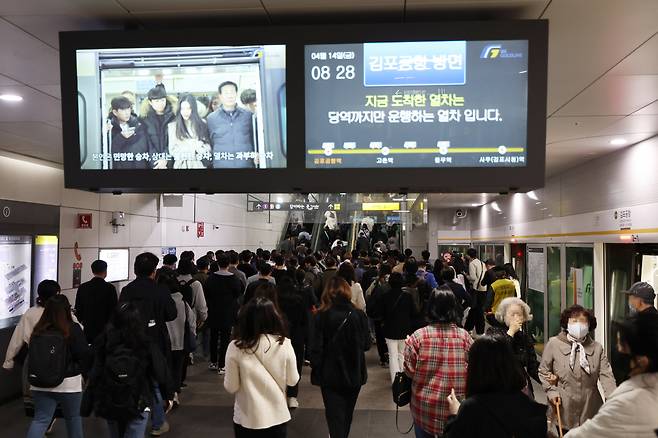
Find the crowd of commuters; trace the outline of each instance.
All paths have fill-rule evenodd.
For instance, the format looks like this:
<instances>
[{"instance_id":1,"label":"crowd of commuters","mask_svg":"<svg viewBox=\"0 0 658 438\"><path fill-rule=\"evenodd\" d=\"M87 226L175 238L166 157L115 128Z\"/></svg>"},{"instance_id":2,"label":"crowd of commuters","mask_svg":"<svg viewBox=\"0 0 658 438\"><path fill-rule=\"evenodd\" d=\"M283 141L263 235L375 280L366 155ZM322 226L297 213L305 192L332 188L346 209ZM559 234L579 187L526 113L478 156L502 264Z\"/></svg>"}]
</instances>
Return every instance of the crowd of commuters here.
<instances>
[{"instance_id":1,"label":"crowd of commuters","mask_svg":"<svg viewBox=\"0 0 658 438\"><path fill-rule=\"evenodd\" d=\"M223 376L224 389L235 396L233 420L235 437L285 437L293 409L299 408L299 383L305 363L311 367L311 383L320 387L330 438L348 438L360 390L368 381L366 353L374 342L381 366L389 369L391 382L402 372L411 380L410 408L416 437L542 437L559 432L554 418L558 413L566 437L623 436L651 437L658 426L658 315L652 304L656 294L646 282L633 285L628 291L630 307L635 310L628 320L618 323L617 350L627 359L631 377L618 387L602 345L592 338L597 321L591 310L575 305L562 312L560 333L548 341L539 359L528 323L533 317L512 267L479 260L473 248L464 257L456 253L443 255L433 263L425 250L417 261L411 250L362 251L357 254L341 249L311 253L305 245L288 245L285 250L215 251L196 258L192 251L164 256L162 262L152 253L138 254L133 265L136 278L118 293L105 279L108 264L99 260L92 264L93 279L79 287L74 310L53 280L39 284L37 305L26 312L14 332L3 367L10 370L26 346L26 400L34 415L27 437L42 437L57 416L64 416L70 437L83 437L81 416L95 415L106 420L111 438L143 437L150 419L152 437L164 434L170 430L167 413L183 401L188 366L205 357L210 371ZM67 352L59 362L55 353L46 364L39 353L44 346ZM543 386L550 406L534 401L533 381Z\"/></svg>"}]
</instances>

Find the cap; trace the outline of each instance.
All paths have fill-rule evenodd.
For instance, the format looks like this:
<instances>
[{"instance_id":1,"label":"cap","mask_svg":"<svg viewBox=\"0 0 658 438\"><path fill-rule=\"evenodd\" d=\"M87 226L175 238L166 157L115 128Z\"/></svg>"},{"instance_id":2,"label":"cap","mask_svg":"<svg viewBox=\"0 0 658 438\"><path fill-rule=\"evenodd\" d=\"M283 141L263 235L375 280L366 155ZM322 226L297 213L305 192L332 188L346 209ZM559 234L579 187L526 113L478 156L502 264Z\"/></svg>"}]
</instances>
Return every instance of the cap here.
<instances>
[{"instance_id":1,"label":"cap","mask_svg":"<svg viewBox=\"0 0 658 438\"><path fill-rule=\"evenodd\" d=\"M653 287L649 283L645 282L636 282L626 291L624 291L625 294L635 296L640 298L646 301L651 301L655 299L655 292Z\"/></svg>"},{"instance_id":2,"label":"cap","mask_svg":"<svg viewBox=\"0 0 658 438\"><path fill-rule=\"evenodd\" d=\"M166 98L167 96L166 90L162 84L159 84L149 90L147 96L149 100Z\"/></svg>"}]
</instances>

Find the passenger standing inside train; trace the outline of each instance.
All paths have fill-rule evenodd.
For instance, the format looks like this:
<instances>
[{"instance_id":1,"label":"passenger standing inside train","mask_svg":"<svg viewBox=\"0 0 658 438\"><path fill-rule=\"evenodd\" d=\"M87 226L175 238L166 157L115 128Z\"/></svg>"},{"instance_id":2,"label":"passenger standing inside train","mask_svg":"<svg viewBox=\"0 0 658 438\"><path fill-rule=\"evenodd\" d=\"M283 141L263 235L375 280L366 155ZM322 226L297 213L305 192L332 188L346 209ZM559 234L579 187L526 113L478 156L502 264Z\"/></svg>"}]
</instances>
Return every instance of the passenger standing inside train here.
<instances>
[{"instance_id":1,"label":"passenger standing inside train","mask_svg":"<svg viewBox=\"0 0 658 438\"><path fill-rule=\"evenodd\" d=\"M495 318L492 322L491 326L487 331L487 335L497 335L508 341L512 347L512 350L523 372L526 382L526 387L524 390L530 397L534 399L534 393L531 378L540 384L542 383L539 378L539 363L534 347L535 341L532 335L528 331L527 323L532 319L531 311L528 305L520 299L515 297L504 298L499 305L495 314Z\"/></svg>"},{"instance_id":2,"label":"passenger standing inside train","mask_svg":"<svg viewBox=\"0 0 658 438\"><path fill-rule=\"evenodd\" d=\"M83 438L83 432L80 411L82 396L82 374L86 374L91 365L92 354L80 325L73 321L71 307L66 296L58 294L47 301L42 315L32 331L28 348L29 365L28 378L30 382L30 389L34 402L34 417L27 434L27 438L42 438L49 427L58 405L60 405L65 419L69 438ZM61 363L57 358L62 358Z\"/></svg>"},{"instance_id":3,"label":"passenger standing inside train","mask_svg":"<svg viewBox=\"0 0 658 438\"><path fill-rule=\"evenodd\" d=\"M133 107L131 101L125 97L116 97L111 100L111 110L107 120L107 128L110 132L112 159L112 169L146 169L150 168L149 160L137 159L137 154L141 155L148 152L148 143L145 126L140 121L132 112ZM133 159L129 161L127 155L125 160L118 159L114 154L123 154L132 154Z\"/></svg>"},{"instance_id":4,"label":"passenger standing inside train","mask_svg":"<svg viewBox=\"0 0 658 438\"><path fill-rule=\"evenodd\" d=\"M112 313L116 307L118 300L118 296L114 285L105 281L107 274L107 263L102 260L96 260L91 265L91 269L94 277L89 281L82 284L77 290L75 302L75 311L76 315L83 327L88 344L93 344L94 339L103 331L110 318Z\"/></svg>"},{"instance_id":5,"label":"passenger standing inside train","mask_svg":"<svg viewBox=\"0 0 658 438\"><path fill-rule=\"evenodd\" d=\"M175 118L174 108L173 106L174 98L167 95L165 88L162 84L158 84L153 88L148 91L147 98L148 105L143 106L141 115L142 122L145 126L148 144L148 151L150 155L152 168L157 169L167 169L172 164L168 149L169 144L168 133L168 126Z\"/></svg>"},{"instance_id":6,"label":"passenger standing inside train","mask_svg":"<svg viewBox=\"0 0 658 438\"><path fill-rule=\"evenodd\" d=\"M464 327L469 332L475 328L476 333L480 335L484 333L485 327L484 310L483 308L486 296L487 288L482 282L486 269L485 265L477 256L477 251L473 248L468 248L466 256L468 263L468 272L467 279L471 286L471 292L473 296L473 303Z\"/></svg>"},{"instance_id":7,"label":"passenger standing inside train","mask_svg":"<svg viewBox=\"0 0 658 438\"><path fill-rule=\"evenodd\" d=\"M547 437L546 406L532 401L521 391L526 384L526 380L518 366L509 343L502 338L488 335L480 338L473 343L468 355L468 370L466 380L466 399L460 403L460 395L453 390L448 398L449 412L444 438L543 438Z\"/></svg>"},{"instance_id":8,"label":"passenger standing inside train","mask_svg":"<svg viewBox=\"0 0 658 438\"><path fill-rule=\"evenodd\" d=\"M315 318L315 329L314 340L312 344L311 363L312 368L311 381L313 385L320 386L325 407L325 415L331 438L347 438L350 432L353 414L360 390L367 380L367 370L364 353L370 348L371 343L366 315L351 304L352 293L349 284L339 275L329 280L323 293L319 311Z\"/></svg>"},{"instance_id":9,"label":"passenger standing inside train","mask_svg":"<svg viewBox=\"0 0 658 438\"><path fill-rule=\"evenodd\" d=\"M228 270L229 264L229 256L224 253L217 256L218 271L210 275L206 284L206 300L208 307L208 325L210 329L210 361L208 369L217 372L222 376L225 372L225 356L231 337L231 331L236 319L239 306L238 301L243 291L241 283L235 275Z\"/></svg>"},{"instance_id":10,"label":"passenger standing inside train","mask_svg":"<svg viewBox=\"0 0 658 438\"><path fill-rule=\"evenodd\" d=\"M649 313L658 314L658 310L654 306L656 295L653 287L649 283L643 282L635 282L625 294L628 295L629 308L631 316L634 316L639 313Z\"/></svg>"},{"instance_id":11,"label":"passenger standing inside train","mask_svg":"<svg viewBox=\"0 0 658 438\"><path fill-rule=\"evenodd\" d=\"M180 99L178 105L178 110L173 121L168 124L168 152L173 158L173 169L202 169L207 168L212 159L207 126L206 122L199 116L198 112L196 99L190 94L184 94Z\"/></svg>"},{"instance_id":12,"label":"passenger standing inside train","mask_svg":"<svg viewBox=\"0 0 658 438\"><path fill-rule=\"evenodd\" d=\"M430 324L414 332L405 342L404 359L404 371L412 380L410 408L414 424L416 438L429 438L441 435L449 414L447 398L453 388L461 399L466 392L466 373L468 352L473 341L468 332L458 327L458 316L455 296L448 288L440 287L432 292L428 305L428 317Z\"/></svg>"},{"instance_id":13,"label":"passenger standing inside train","mask_svg":"<svg viewBox=\"0 0 658 438\"><path fill-rule=\"evenodd\" d=\"M350 286L352 294L351 303L358 309L365 312L366 305L363 290L358 282L357 282L355 270L351 262L345 262L339 267L337 275L346 280Z\"/></svg>"},{"instance_id":14,"label":"passenger standing inside train","mask_svg":"<svg viewBox=\"0 0 658 438\"><path fill-rule=\"evenodd\" d=\"M573 305L562 312L560 322L562 330L558 336L550 338L544 349L540 365L539 375L549 402L555 407L558 401L563 425L565 431L579 426L596 415L603 403L598 387L600 381L606 400L617 387L612 370L602 345L593 339L591 335L595 329L598 322L591 312L579 305Z\"/></svg>"},{"instance_id":15,"label":"passenger standing inside train","mask_svg":"<svg viewBox=\"0 0 658 438\"><path fill-rule=\"evenodd\" d=\"M278 296L278 304L281 311L286 322L290 340L295 353L297 368L298 373L301 375L304 358L304 346L308 336L309 324L307 309L304 300L296 283L290 276L286 276L281 278L277 286ZM299 403L297 399L299 391L298 384L287 388L288 407L293 408L299 408Z\"/></svg>"},{"instance_id":16,"label":"passenger standing inside train","mask_svg":"<svg viewBox=\"0 0 658 438\"><path fill-rule=\"evenodd\" d=\"M412 297L409 293L403 290L403 278L401 274L397 273L391 273L388 281L390 288L381 298L377 304L382 308L377 312L383 314L383 330L388 353L391 382L393 382L396 374L402 370L404 366L404 359L405 339L414 332L413 325L418 312Z\"/></svg>"},{"instance_id":17,"label":"passenger standing inside train","mask_svg":"<svg viewBox=\"0 0 658 438\"><path fill-rule=\"evenodd\" d=\"M566 438L615 438L622 437L653 438L658 432L658 365L658 315L644 312L616 325L618 329L617 349L625 358L627 367L630 371L629 379L623 382L610 396L594 417L565 435Z\"/></svg>"},{"instance_id":18,"label":"passenger standing inside train","mask_svg":"<svg viewBox=\"0 0 658 438\"><path fill-rule=\"evenodd\" d=\"M286 399L286 388L297 384L300 377L297 369L295 353L290 340L286 338L286 332L283 319L273 302L263 297L257 297L247 303L240 313L234 339L229 345L226 355L226 374L224 380L224 388L230 393L235 395L234 413L233 417L235 438L285 438L287 434L287 424L291 418Z\"/></svg>"}]
</instances>

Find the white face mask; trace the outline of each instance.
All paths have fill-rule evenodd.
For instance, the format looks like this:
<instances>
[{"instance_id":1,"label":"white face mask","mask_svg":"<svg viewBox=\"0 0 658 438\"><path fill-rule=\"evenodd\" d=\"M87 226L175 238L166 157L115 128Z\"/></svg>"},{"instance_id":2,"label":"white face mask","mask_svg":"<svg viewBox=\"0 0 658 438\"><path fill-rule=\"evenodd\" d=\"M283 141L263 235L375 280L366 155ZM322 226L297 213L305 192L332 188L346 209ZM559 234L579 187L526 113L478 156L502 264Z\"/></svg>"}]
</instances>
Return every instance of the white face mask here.
<instances>
[{"instance_id":1,"label":"white face mask","mask_svg":"<svg viewBox=\"0 0 658 438\"><path fill-rule=\"evenodd\" d=\"M589 331L588 324L579 322L577 323L569 323L567 331L573 338L578 339L584 339L587 335Z\"/></svg>"}]
</instances>

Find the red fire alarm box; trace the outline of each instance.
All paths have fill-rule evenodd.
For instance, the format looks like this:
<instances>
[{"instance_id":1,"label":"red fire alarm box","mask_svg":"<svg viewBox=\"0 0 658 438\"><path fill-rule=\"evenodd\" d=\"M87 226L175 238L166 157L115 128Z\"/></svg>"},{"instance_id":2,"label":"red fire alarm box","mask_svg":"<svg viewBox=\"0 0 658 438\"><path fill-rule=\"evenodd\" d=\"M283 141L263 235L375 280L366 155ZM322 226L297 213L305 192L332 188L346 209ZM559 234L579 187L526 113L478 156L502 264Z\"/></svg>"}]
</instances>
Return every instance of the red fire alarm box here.
<instances>
[{"instance_id":1,"label":"red fire alarm box","mask_svg":"<svg viewBox=\"0 0 658 438\"><path fill-rule=\"evenodd\" d=\"M92 227L92 215L93 214L90 213L86 214L78 214L78 224L77 228L82 229L91 229Z\"/></svg>"},{"instance_id":2,"label":"red fire alarm box","mask_svg":"<svg viewBox=\"0 0 658 438\"><path fill-rule=\"evenodd\" d=\"M203 238L205 233L205 231L204 222L198 222L197 225L197 237L199 238Z\"/></svg>"}]
</instances>

